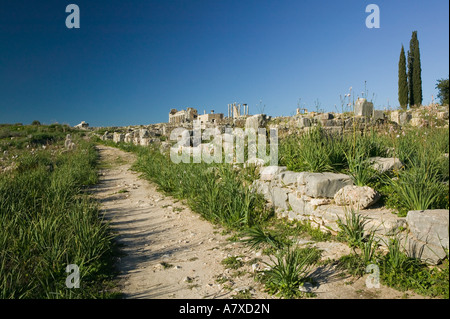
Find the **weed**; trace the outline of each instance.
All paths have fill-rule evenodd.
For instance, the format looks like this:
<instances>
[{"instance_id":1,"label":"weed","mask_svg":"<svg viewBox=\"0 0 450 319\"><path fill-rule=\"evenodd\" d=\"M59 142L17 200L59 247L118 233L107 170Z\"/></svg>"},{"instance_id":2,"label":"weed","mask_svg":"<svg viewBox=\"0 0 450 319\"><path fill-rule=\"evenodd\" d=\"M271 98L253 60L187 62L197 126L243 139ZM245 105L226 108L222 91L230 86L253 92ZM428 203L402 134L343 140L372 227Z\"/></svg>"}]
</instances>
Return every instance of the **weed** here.
<instances>
[{"instance_id":1,"label":"weed","mask_svg":"<svg viewBox=\"0 0 450 319\"><path fill-rule=\"evenodd\" d=\"M386 182L388 189L392 194L387 202L388 206L400 209L401 216L405 216L407 211L414 210L423 210L435 208L448 208L448 186L445 186L442 179L439 174L439 169L435 162L428 160L424 158L411 161L409 169L400 171L397 179L387 179Z\"/></svg>"},{"instance_id":2,"label":"weed","mask_svg":"<svg viewBox=\"0 0 450 319\"><path fill-rule=\"evenodd\" d=\"M353 210L346 213L345 218L345 222L339 217L337 223L340 229L338 236L338 238L342 239L348 242L350 248L356 248L361 246L365 238L364 227L368 221L367 218L357 213Z\"/></svg>"},{"instance_id":3,"label":"weed","mask_svg":"<svg viewBox=\"0 0 450 319\"><path fill-rule=\"evenodd\" d=\"M269 293L279 295L285 298L291 298L300 296L301 294L299 287L305 280L306 282L308 272L311 266L318 258L317 251L308 249L289 248L285 251L281 251L276 254L275 259L271 258L272 264L266 264L271 268L268 270L264 270L261 279Z\"/></svg>"},{"instance_id":4,"label":"weed","mask_svg":"<svg viewBox=\"0 0 450 319\"><path fill-rule=\"evenodd\" d=\"M340 137L327 134L321 127L317 127L298 137L291 136L280 142L279 149L279 160L281 164L287 166L288 170L299 171L321 172L335 170L343 167L345 162L345 157L341 150L347 148L342 145L346 141Z\"/></svg>"},{"instance_id":5,"label":"weed","mask_svg":"<svg viewBox=\"0 0 450 319\"><path fill-rule=\"evenodd\" d=\"M242 232L242 236L247 238L240 240L249 245L253 249L259 249L261 245L265 244L270 246L274 248L280 248L283 244L278 240L271 234L263 229L259 224L255 226L247 229Z\"/></svg>"},{"instance_id":6,"label":"weed","mask_svg":"<svg viewBox=\"0 0 450 319\"><path fill-rule=\"evenodd\" d=\"M227 268L230 269L234 269L234 270L238 269L244 265L243 260L242 262L242 257L236 256L226 257L221 263Z\"/></svg>"},{"instance_id":7,"label":"weed","mask_svg":"<svg viewBox=\"0 0 450 319\"><path fill-rule=\"evenodd\" d=\"M354 276L359 277L363 276L365 273L366 266L367 266L365 262L361 256L355 253L351 253L353 254L346 255L341 257L338 262L338 267L341 269L345 269L350 274Z\"/></svg>"},{"instance_id":8,"label":"weed","mask_svg":"<svg viewBox=\"0 0 450 319\"><path fill-rule=\"evenodd\" d=\"M362 148L358 148L353 151L348 153L344 152L347 160L348 166L348 172L352 177L355 185L360 186L365 186L369 184L376 177L377 173L372 167L372 165L366 153L362 152Z\"/></svg>"},{"instance_id":9,"label":"weed","mask_svg":"<svg viewBox=\"0 0 450 319\"><path fill-rule=\"evenodd\" d=\"M237 242L239 241L239 237L238 234L233 234L233 235L227 238L226 240L232 242Z\"/></svg>"},{"instance_id":10,"label":"weed","mask_svg":"<svg viewBox=\"0 0 450 319\"><path fill-rule=\"evenodd\" d=\"M163 268L164 269L168 269L173 267L173 265L169 263L165 262L161 262L160 264Z\"/></svg>"},{"instance_id":11,"label":"weed","mask_svg":"<svg viewBox=\"0 0 450 319\"><path fill-rule=\"evenodd\" d=\"M215 280L215 282L219 284L223 284L229 280L227 277L222 275L223 276L218 276Z\"/></svg>"}]
</instances>

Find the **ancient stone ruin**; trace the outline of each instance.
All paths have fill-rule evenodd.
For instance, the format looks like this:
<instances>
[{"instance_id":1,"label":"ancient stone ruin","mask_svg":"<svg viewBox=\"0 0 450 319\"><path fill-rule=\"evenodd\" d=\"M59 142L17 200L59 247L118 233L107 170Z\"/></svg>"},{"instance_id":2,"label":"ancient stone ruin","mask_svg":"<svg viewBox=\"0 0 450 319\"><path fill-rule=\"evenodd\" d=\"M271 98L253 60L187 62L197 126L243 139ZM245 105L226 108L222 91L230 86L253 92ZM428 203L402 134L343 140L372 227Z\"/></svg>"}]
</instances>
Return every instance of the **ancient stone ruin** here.
<instances>
[{"instance_id":1,"label":"ancient stone ruin","mask_svg":"<svg viewBox=\"0 0 450 319\"><path fill-rule=\"evenodd\" d=\"M379 194L368 186L355 186L350 175L329 173L292 172L281 166L269 166L263 158L253 158L243 166L252 165L260 166L260 177L252 185L253 190L263 195L269 204L273 206L278 217L309 222L315 227L325 232L337 233L339 231L338 220L344 220L349 213L353 211L367 218L366 231L375 234L381 245L386 245L390 237L396 234L402 238L405 248L410 255L418 257L431 264L436 264L445 257L449 244L449 210L409 211L406 217L399 217L390 210L378 204ZM200 120L202 129L209 127L217 128L222 135L224 141L235 141L238 135L226 133L226 128L242 128L244 133L247 129L269 128L277 130L279 136L308 131L313 127L320 126L325 130L337 133L379 128L389 132L398 130L405 126L444 126L448 127L449 121L448 107L433 105L406 111L390 111L374 110L372 103L362 99L357 99L354 113L337 113L298 112L293 116L272 118L264 114L248 115L248 106L244 104L243 113L240 105L228 104L228 117L213 113L198 115L195 109L189 108L185 111L170 110L169 123L163 123L141 126L114 128L99 137L103 140L111 140L117 143L121 142L144 146L157 145L162 153L168 152L175 142L170 140L170 134L174 128L182 127L189 130L191 137L194 121ZM382 172L399 169L403 164L395 157L373 157L369 159L373 169ZM210 151L215 147L210 143L203 143L199 147ZM194 148L191 143L189 154L193 153ZM69 137L65 143L72 143Z\"/></svg>"},{"instance_id":2,"label":"ancient stone ruin","mask_svg":"<svg viewBox=\"0 0 450 319\"><path fill-rule=\"evenodd\" d=\"M253 188L264 196L274 207L278 216L292 220L308 221L315 227L335 234L339 231L338 220L344 221L346 217L352 210L365 217L368 221L365 226L367 232L375 233L381 245L386 246L391 235L400 234L404 240L409 254L420 258L428 263L435 264L446 256L445 249L449 248L449 236L448 232L449 220L449 210L410 211L406 217L399 217L388 209L376 205L379 195L369 187L354 186L351 177L344 174L328 173L315 173L286 171L286 167L272 166L266 166L261 168L260 178L254 182ZM405 229L409 229L409 233L401 232Z\"/></svg>"}]
</instances>

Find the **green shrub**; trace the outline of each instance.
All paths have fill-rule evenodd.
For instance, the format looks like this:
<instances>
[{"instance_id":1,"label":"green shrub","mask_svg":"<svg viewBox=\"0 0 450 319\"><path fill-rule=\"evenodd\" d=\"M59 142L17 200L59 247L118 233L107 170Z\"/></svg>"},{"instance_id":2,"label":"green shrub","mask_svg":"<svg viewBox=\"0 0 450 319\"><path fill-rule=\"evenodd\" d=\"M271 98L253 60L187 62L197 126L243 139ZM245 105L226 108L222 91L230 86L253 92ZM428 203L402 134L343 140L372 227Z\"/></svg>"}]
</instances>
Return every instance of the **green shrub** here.
<instances>
[{"instance_id":1,"label":"green shrub","mask_svg":"<svg viewBox=\"0 0 450 319\"><path fill-rule=\"evenodd\" d=\"M320 257L320 252L319 250L308 248L301 249L293 247L286 250L279 251L273 259L271 256L271 264L267 264L270 268L264 271L261 279L269 293L278 295L285 298L293 298L301 295L299 288L303 283L312 280L308 278L308 273L311 267Z\"/></svg>"}]
</instances>

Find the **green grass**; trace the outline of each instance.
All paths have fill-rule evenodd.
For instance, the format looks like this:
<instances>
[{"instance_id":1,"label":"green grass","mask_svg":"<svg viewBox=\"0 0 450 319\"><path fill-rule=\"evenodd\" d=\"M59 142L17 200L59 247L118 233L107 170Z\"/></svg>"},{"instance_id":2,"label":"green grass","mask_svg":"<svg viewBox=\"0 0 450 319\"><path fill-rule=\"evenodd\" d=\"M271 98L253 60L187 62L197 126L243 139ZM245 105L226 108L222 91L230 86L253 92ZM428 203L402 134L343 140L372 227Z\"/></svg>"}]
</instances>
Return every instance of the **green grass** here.
<instances>
[{"instance_id":1,"label":"green grass","mask_svg":"<svg viewBox=\"0 0 450 319\"><path fill-rule=\"evenodd\" d=\"M406 213L411 210L422 210L438 208L444 208L448 209L449 205L448 197L449 187L445 183L444 177L440 173L438 163L425 155L410 162L408 169L399 171L396 179L389 178L386 182L386 187L385 192L391 193L386 202L387 207L397 208L401 216L406 216Z\"/></svg>"},{"instance_id":2,"label":"green grass","mask_svg":"<svg viewBox=\"0 0 450 319\"><path fill-rule=\"evenodd\" d=\"M179 199L186 199L189 207L211 222L233 229L238 229L244 226L250 226L260 223L269 218L272 213L265 205L264 197L250 190L245 181L249 178L247 174L243 174L238 170L234 169L230 164L209 164L203 163L195 164L183 163L175 164L166 156L150 148L137 148L138 159L133 167L138 171L142 172L144 177L156 183L162 191Z\"/></svg>"},{"instance_id":3,"label":"green grass","mask_svg":"<svg viewBox=\"0 0 450 319\"><path fill-rule=\"evenodd\" d=\"M316 127L300 135L291 135L279 142L279 163L283 166L287 166L287 169L293 171L299 171L321 172L337 170L345 166L345 156L341 149L347 148L342 145L347 144L347 140L341 136L326 133L321 127Z\"/></svg>"},{"instance_id":4,"label":"green grass","mask_svg":"<svg viewBox=\"0 0 450 319\"><path fill-rule=\"evenodd\" d=\"M358 148L358 146L355 150L348 152L344 152L346 157L348 168L347 172L353 179L354 184L358 186L365 186L370 184L373 180L377 178L378 174L372 167L368 154L363 152L363 148Z\"/></svg>"},{"instance_id":5,"label":"green grass","mask_svg":"<svg viewBox=\"0 0 450 319\"><path fill-rule=\"evenodd\" d=\"M359 245L359 250L340 258L338 262L338 267L344 269L353 276L360 277L366 274L366 267L370 264L374 264L378 266L380 271L380 279L381 283L400 291L405 291L410 290L425 296L449 299L449 265L448 256L440 266L430 267L419 260L419 259L408 256L402 248L402 242L397 238L391 238L388 242L388 253L383 253L377 249L377 245L372 236Z\"/></svg>"},{"instance_id":6,"label":"green grass","mask_svg":"<svg viewBox=\"0 0 450 319\"><path fill-rule=\"evenodd\" d=\"M0 175L0 236L0 298L109 298L117 296L114 292L112 259L116 253L108 225L102 221L97 204L89 195L86 187L96 183L98 179L96 170L97 154L92 144L76 138L77 150L69 152L63 151L56 143L61 147L61 132L57 131L52 139L47 139L47 143L52 144L52 150L22 151L15 145L8 145L8 150L17 152L17 169L7 174ZM68 274L65 271L67 264L77 264L80 270L80 289L68 289L64 283ZM50 127L36 126L39 130L59 129L59 126Z\"/></svg>"},{"instance_id":7,"label":"green grass","mask_svg":"<svg viewBox=\"0 0 450 319\"><path fill-rule=\"evenodd\" d=\"M12 148L20 150L25 149L27 145L32 148L36 148L40 146L50 144L62 140L65 136L73 131L73 129L66 125L55 124L49 125L14 125L4 124L0 126L0 150L1 152L12 149Z\"/></svg>"},{"instance_id":8,"label":"green grass","mask_svg":"<svg viewBox=\"0 0 450 319\"><path fill-rule=\"evenodd\" d=\"M287 166L288 170L297 171L323 172L327 171L343 173L352 176L355 185L362 186L368 185L383 194L380 202L399 212L400 216L405 216L408 210L444 208L449 209L449 160L442 155L449 152L449 128L411 128L407 127L400 131L386 129L361 131L355 128L345 133L331 133L320 127L313 127L305 133L289 135L279 141L279 165ZM369 158L374 156L398 158L404 165L401 170L381 175L372 168Z\"/></svg>"},{"instance_id":9,"label":"green grass","mask_svg":"<svg viewBox=\"0 0 450 319\"><path fill-rule=\"evenodd\" d=\"M299 237L316 241L330 241L333 237L330 232L324 232L317 228L313 227L309 221L289 221L285 219L275 221L274 226L274 230L281 236L285 238L289 238L294 237L294 238Z\"/></svg>"},{"instance_id":10,"label":"green grass","mask_svg":"<svg viewBox=\"0 0 450 319\"><path fill-rule=\"evenodd\" d=\"M401 291L412 290L423 295L432 297L449 298L449 267L448 256L441 266L431 268L426 265L416 258L410 257L403 252L401 248L401 240L394 238L388 242L388 253L381 258L379 262L381 281L385 284Z\"/></svg>"}]
</instances>

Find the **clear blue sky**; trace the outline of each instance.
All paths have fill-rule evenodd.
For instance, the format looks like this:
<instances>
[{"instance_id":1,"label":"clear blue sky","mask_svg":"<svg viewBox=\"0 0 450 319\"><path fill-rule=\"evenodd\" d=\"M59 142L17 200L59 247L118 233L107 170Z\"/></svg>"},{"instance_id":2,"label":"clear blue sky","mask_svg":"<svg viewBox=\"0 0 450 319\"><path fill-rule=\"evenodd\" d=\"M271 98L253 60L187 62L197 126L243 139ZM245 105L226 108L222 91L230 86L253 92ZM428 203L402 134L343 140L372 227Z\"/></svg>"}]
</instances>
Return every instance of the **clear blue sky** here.
<instances>
[{"instance_id":1,"label":"clear blue sky","mask_svg":"<svg viewBox=\"0 0 450 319\"><path fill-rule=\"evenodd\" d=\"M424 104L430 103L432 93L436 97L435 80L449 76L449 2L444 0L416 1L368 1L356 0L334 1L264 0L144 0L48 0L42 1L0 0L0 123L30 123L35 119L47 124L56 122L74 125L85 119L92 126L130 125L166 122L170 108L196 107L201 114L205 110L226 113L228 102L248 103L252 114L259 113L261 100L265 113L275 116L295 114L299 97L303 106L313 111L317 100L325 111L341 110L339 95L347 94L349 87L360 96L366 80L369 99L375 94L375 107L379 109L398 106L397 83L398 61L402 43L408 51L412 31L417 30L421 53ZM80 29L66 29L66 5L76 3L81 10ZM366 5L376 3L380 9L380 29L369 29L365 27Z\"/></svg>"}]
</instances>

